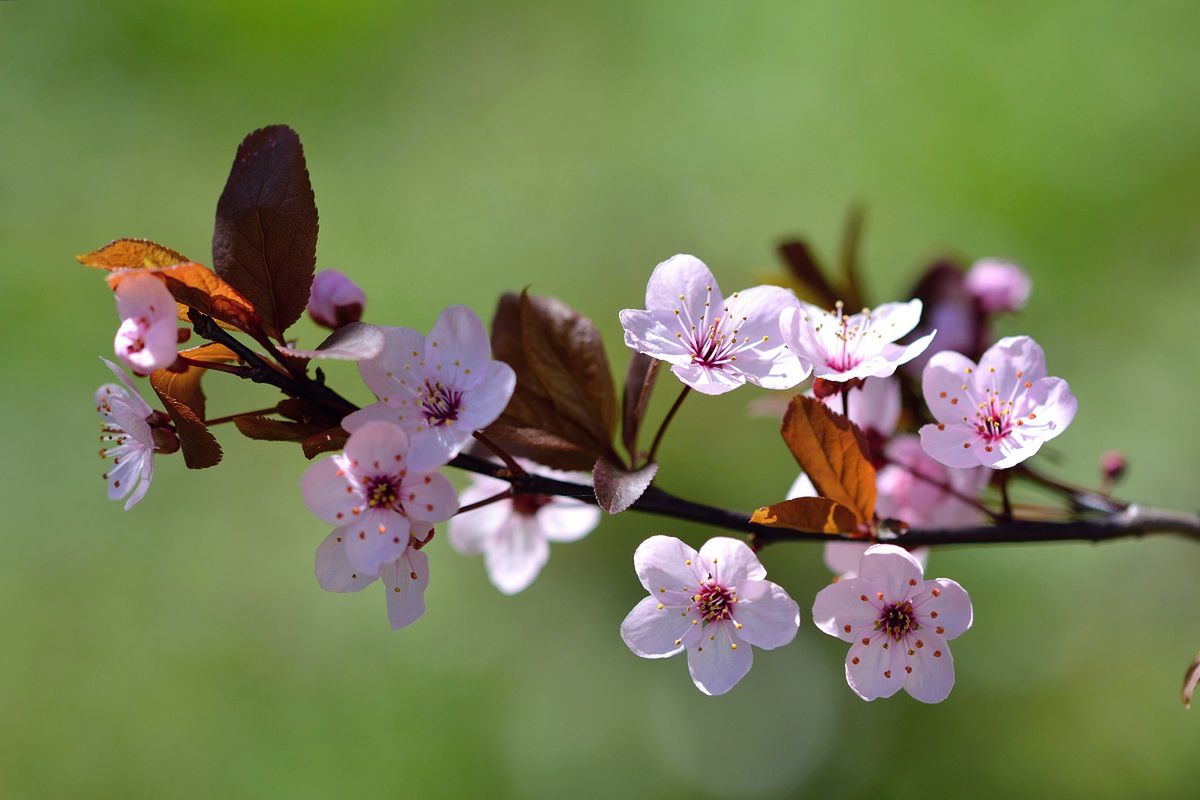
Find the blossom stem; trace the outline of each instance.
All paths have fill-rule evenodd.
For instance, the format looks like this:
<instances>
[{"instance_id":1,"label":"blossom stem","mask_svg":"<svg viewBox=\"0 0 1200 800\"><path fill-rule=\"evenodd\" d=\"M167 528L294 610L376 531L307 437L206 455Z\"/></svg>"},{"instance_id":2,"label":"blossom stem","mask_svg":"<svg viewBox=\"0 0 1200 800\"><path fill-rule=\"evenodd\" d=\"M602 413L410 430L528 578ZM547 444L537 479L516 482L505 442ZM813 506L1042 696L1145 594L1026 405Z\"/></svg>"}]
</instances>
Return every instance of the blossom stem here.
<instances>
[{"instance_id":1,"label":"blossom stem","mask_svg":"<svg viewBox=\"0 0 1200 800\"><path fill-rule=\"evenodd\" d=\"M511 486L494 495L470 504L460 507L456 514L458 515L513 497L514 493L513 487Z\"/></svg>"},{"instance_id":2,"label":"blossom stem","mask_svg":"<svg viewBox=\"0 0 1200 800\"><path fill-rule=\"evenodd\" d=\"M681 392L665 416L656 434L651 447L647 456L646 463L654 462L658 451L668 427L691 390L689 386L684 385Z\"/></svg>"},{"instance_id":3,"label":"blossom stem","mask_svg":"<svg viewBox=\"0 0 1200 800\"><path fill-rule=\"evenodd\" d=\"M841 393L842 399L842 414L845 419L849 420L849 400L850 384L842 384L842 389Z\"/></svg>"},{"instance_id":4,"label":"blossom stem","mask_svg":"<svg viewBox=\"0 0 1200 800\"><path fill-rule=\"evenodd\" d=\"M475 431L473 434L474 438L482 444L500 459L504 464L512 478L517 479L526 477L527 473L511 455L481 431Z\"/></svg>"},{"instance_id":5,"label":"blossom stem","mask_svg":"<svg viewBox=\"0 0 1200 800\"><path fill-rule=\"evenodd\" d=\"M1013 509L1009 494L1009 482L1010 474L1008 470L999 470L997 476L1002 504L1002 510L1000 519L1006 521L1013 519Z\"/></svg>"}]
</instances>

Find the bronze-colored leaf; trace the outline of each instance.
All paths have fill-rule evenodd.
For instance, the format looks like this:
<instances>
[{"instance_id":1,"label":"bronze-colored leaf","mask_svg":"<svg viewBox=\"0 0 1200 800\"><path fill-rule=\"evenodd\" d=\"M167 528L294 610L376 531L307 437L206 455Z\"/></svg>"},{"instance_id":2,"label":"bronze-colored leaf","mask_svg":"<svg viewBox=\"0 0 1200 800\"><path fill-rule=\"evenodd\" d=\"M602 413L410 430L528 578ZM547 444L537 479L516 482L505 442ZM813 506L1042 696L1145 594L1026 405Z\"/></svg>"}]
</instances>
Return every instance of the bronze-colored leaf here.
<instances>
[{"instance_id":1,"label":"bronze-colored leaf","mask_svg":"<svg viewBox=\"0 0 1200 800\"><path fill-rule=\"evenodd\" d=\"M833 412L820 401L798 395L792 399L782 425L781 434L803 471L810 477L820 496L828 498L852 511L860 522L867 523L873 518L876 495L876 472L867 458L859 430L844 417Z\"/></svg>"},{"instance_id":2,"label":"bronze-colored leaf","mask_svg":"<svg viewBox=\"0 0 1200 800\"><path fill-rule=\"evenodd\" d=\"M92 252L76 256L77 260L84 265L108 270L136 268L163 267L191 261L187 257L177 251L147 239L135 238L120 238Z\"/></svg>"},{"instance_id":3,"label":"bronze-colored leaf","mask_svg":"<svg viewBox=\"0 0 1200 800\"><path fill-rule=\"evenodd\" d=\"M660 366L662 362L639 352L634 352L630 361L625 380L622 407L622 441L631 459L631 463L636 463L638 455L636 451L638 434L647 409Z\"/></svg>"},{"instance_id":4,"label":"bronze-colored leaf","mask_svg":"<svg viewBox=\"0 0 1200 800\"><path fill-rule=\"evenodd\" d=\"M596 461L593 471L593 482L595 494L599 505L610 514L617 514L626 510L636 502L651 484L658 470L657 462L651 462L636 470L630 471L606 458L602 458Z\"/></svg>"},{"instance_id":5,"label":"bronze-colored leaf","mask_svg":"<svg viewBox=\"0 0 1200 800\"><path fill-rule=\"evenodd\" d=\"M1196 656L1192 661L1185 673L1181 696L1185 708L1190 708L1192 698L1197 685L1200 684L1200 652Z\"/></svg>"},{"instance_id":6,"label":"bronze-colored leaf","mask_svg":"<svg viewBox=\"0 0 1200 800\"><path fill-rule=\"evenodd\" d=\"M326 426L289 420L281 420L261 415L248 414L235 417L234 422L239 432L250 439L270 441L304 442L326 430Z\"/></svg>"},{"instance_id":7,"label":"bronze-colored leaf","mask_svg":"<svg viewBox=\"0 0 1200 800\"><path fill-rule=\"evenodd\" d=\"M514 394L502 417L487 430L489 435L509 446L516 455L522 455L555 468L589 470L598 458L611 455L618 462L611 445L617 419L615 391L599 332L592 322L554 298L508 294L501 298L493 323L493 349L495 357L512 366L518 379Z\"/></svg>"},{"instance_id":8,"label":"bronze-colored leaf","mask_svg":"<svg viewBox=\"0 0 1200 800\"><path fill-rule=\"evenodd\" d=\"M160 391L156 385L155 390L175 426L186 466L192 469L201 469L213 466L220 462L223 454L219 444L198 415L181 401Z\"/></svg>"},{"instance_id":9,"label":"bronze-colored leaf","mask_svg":"<svg viewBox=\"0 0 1200 800\"><path fill-rule=\"evenodd\" d=\"M311 459L322 453L343 449L349 435L344 429L337 427L316 434L303 441L302 448L306 458Z\"/></svg>"},{"instance_id":10,"label":"bronze-colored leaf","mask_svg":"<svg viewBox=\"0 0 1200 800\"><path fill-rule=\"evenodd\" d=\"M261 332L261 324L251 304L235 289L202 264L190 262L145 269L160 278L177 302L183 306L188 307L254 335ZM114 289L133 273L127 270L110 273L107 279L110 286ZM186 312L181 312L181 319L187 319Z\"/></svg>"},{"instance_id":11,"label":"bronze-colored leaf","mask_svg":"<svg viewBox=\"0 0 1200 800\"><path fill-rule=\"evenodd\" d=\"M859 524L854 512L826 497L805 497L785 501L766 507L761 507L754 512L750 521L757 524L817 533L851 533L858 530Z\"/></svg>"},{"instance_id":12,"label":"bronze-colored leaf","mask_svg":"<svg viewBox=\"0 0 1200 800\"><path fill-rule=\"evenodd\" d=\"M257 311L266 335L281 340L282 333L300 317L306 307L314 274L318 226L318 214L300 140L294 130L278 124L252 132L239 147L226 184L217 206L213 243L213 265L217 274L247 297Z\"/></svg>"},{"instance_id":13,"label":"bronze-colored leaf","mask_svg":"<svg viewBox=\"0 0 1200 800\"><path fill-rule=\"evenodd\" d=\"M192 410L199 419L204 420L206 413L205 397L201 387L201 379L206 371L203 367L188 364L183 370L162 369L151 372L149 378L152 387L161 395L165 394L174 398ZM180 354L193 361L232 363L238 360L237 355L223 344L211 343L183 351Z\"/></svg>"}]
</instances>

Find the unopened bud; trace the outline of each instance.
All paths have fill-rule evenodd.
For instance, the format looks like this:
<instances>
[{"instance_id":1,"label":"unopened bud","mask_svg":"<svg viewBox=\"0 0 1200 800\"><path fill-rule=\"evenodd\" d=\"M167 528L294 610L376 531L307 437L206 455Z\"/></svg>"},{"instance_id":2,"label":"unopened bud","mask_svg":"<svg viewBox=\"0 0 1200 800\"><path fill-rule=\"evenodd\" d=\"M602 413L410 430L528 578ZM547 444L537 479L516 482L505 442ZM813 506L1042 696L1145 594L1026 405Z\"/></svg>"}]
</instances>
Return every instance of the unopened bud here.
<instances>
[{"instance_id":1,"label":"unopened bud","mask_svg":"<svg viewBox=\"0 0 1200 800\"><path fill-rule=\"evenodd\" d=\"M311 318L318 324L333 330L361 319L366 300L365 295L361 288L339 271L330 269L319 272L314 279L307 308Z\"/></svg>"},{"instance_id":2,"label":"unopened bud","mask_svg":"<svg viewBox=\"0 0 1200 800\"><path fill-rule=\"evenodd\" d=\"M841 392L843 388L843 384L822 378L814 378L812 388L813 396L819 400L823 400Z\"/></svg>"},{"instance_id":3,"label":"unopened bud","mask_svg":"<svg viewBox=\"0 0 1200 800\"><path fill-rule=\"evenodd\" d=\"M1106 482L1113 483L1119 481L1125 475L1128 465L1126 458L1120 451L1113 450L1103 454L1100 459L1100 467L1102 475Z\"/></svg>"},{"instance_id":4,"label":"unopened bud","mask_svg":"<svg viewBox=\"0 0 1200 800\"><path fill-rule=\"evenodd\" d=\"M984 259L975 263L966 274L965 285L969 292L976 297L983 310L990 314L1015 312L1024 307L1031 293L1032 283L1027 273L1016 264L990 259Z\"/></svg>"},{"instance_id":5,"label":"unopened bud","mask_svg":"<svg viewBox=\"0 0 1200 800\"><path fill-rule=\"evenodd\" d=\"M162 454L170 454L180 450L180 442L176 433L169 429L164 427L154 427L151 429L155 445L155 452Z\"/></svg>"}]
</instances>

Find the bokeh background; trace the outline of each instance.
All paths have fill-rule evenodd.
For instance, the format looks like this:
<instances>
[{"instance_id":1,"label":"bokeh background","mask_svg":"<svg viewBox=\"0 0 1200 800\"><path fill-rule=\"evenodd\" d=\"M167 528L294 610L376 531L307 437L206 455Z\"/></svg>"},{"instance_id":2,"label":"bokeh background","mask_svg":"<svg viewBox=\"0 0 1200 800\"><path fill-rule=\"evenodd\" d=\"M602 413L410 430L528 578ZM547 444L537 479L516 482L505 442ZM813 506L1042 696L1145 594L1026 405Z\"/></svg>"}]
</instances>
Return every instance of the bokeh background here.
<instances>
[{"instance_id":1,"label":"bokeh background","mask_svg":"<svg viewBox=\"0 0 1200 800\"><path fill-rule=\"evenodd\" d=\"M1179 707L1180 673L1200 645L1200 548L1164 538L1107 545L1001 546L936 552L930 572L957 578L974 596L977 626L954 644L959 682L948 703L926 708L904 696L865 705L843 683L844 646L805 624L792 647L757 655L754 670L730 696L711 700L693 689L682 660L641 661L622 646L617 624L641 595L629 558L642 537L667 531L699 544L711 531L631 514L610 520L581 544L557 547L541 579L517 598L503 598L486 582L481 564L435 542L428 615L402 634L388 630L381 593L324 595L310 574L313 550L327 530L302 507L296 482L306 463L292 446L247 442L222 429L225 463L201 473L163 457L150 496L130 514L104 499L91 391L109 377L96 356L109 353L116 315L101 277L70 258L120 235L148 236L207 261L213 210L238 141L256 126L285 121L302 134L321 213L319 265L347 270L369 291L368 319L426 329L444 305L465 302L487 317L500 291L523 288L564 297L599 322L618 371L625 369L616 311L639 304L651 266L680 250L704 257L730 291L777 270L772 243L802 233L830 256L851 202L867 204L866 274L876 301L897 298L934 254L1013 257L1035 277L1030 307L1001 330L1034 334L1080 398L1080 416L1041 464L1061 477L1094 484L1100 452L1121 447L1133 462L1123 495L1168 507L1195 508L1199 433L1195 307L1200 295L1200 8L1193 2L1008 4L850 3L277 3L219 0L198 4L0 2L0 313L6 457L0 463L0 796L7 798L957 796L1193 797L1200 774L1200 718ZM662 486L746 509L782 496L796 470L770 422L746 418L753 389L688 403L663 453ZM828 577L813 545L766 550L768 570L806 606ZM213 415L260 407L272 396L214 375L207 381ZM368 396L351 367L331 377L356 399ZM308 343L319 335L307 321L296 329Z\"/></svg>"}]
</instances>

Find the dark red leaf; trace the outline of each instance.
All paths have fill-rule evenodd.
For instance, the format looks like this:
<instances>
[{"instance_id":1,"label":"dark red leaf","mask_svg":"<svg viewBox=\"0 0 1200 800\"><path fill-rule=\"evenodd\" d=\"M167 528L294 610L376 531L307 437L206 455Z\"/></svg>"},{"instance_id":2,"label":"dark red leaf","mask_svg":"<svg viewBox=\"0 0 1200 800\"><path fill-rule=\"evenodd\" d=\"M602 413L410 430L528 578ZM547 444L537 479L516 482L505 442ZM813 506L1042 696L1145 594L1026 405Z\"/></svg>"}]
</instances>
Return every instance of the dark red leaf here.
<instances>
[{"instance_id":1,"label":"dark red leaf","mask_svg":"<svg viewBox=\"0 0 1200 800\"><path fill-rule=\"evenodd\" d=\"M658 463L651 462L637 470L630 471L606 458L601 458L596 463L593 470L593 481L596 497L600 506L610 514L617 514L626 510L637 501L651 484L658 470Z\"/></svg>"},{"instance_id":2,"label":"dark red leaf","mask_svg":"<svg viewBox=\"0 0 1200 800\"><path fill-rule=\"evenodd\" d=\"M622 408L622 441L634 464L639 456L636 452L638 434L650 399L660 366L662 362L642 353L634 352L627 371L624 388Z\"/></svg>"}]
</instances>

